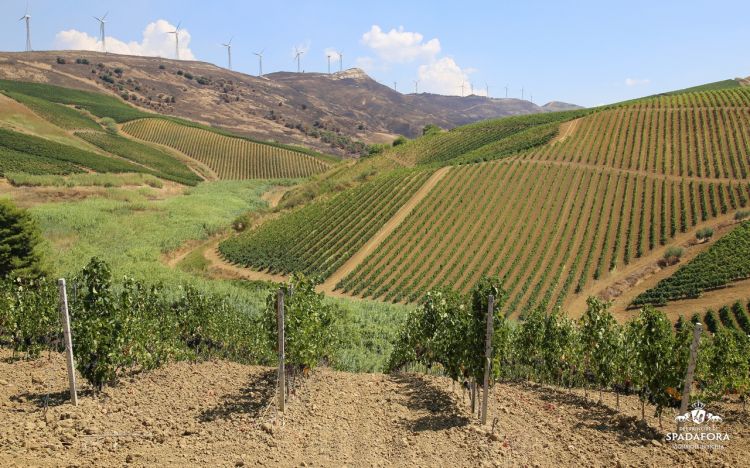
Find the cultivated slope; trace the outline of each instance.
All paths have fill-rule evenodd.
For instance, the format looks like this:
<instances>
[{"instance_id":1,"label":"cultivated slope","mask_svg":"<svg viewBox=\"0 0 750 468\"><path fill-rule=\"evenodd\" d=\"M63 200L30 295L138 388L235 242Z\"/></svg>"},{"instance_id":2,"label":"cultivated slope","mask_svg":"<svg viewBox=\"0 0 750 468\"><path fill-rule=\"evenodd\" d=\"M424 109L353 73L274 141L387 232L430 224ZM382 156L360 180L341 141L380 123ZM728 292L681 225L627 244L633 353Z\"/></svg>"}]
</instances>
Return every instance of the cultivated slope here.
<instances>
[{"instance_id":1,"label":"cultivated slope","mask_svg":"<svg viewBox=\"0 0 750 468\"><path fill-rule=\"evenodd\" d=\"M696 230L712 223L725 223L750 200L750 88L738 87L642 99L627 104L585 111L512 118L474 124L447 132L432 134L388 151L381 158L398 161L424 171L437 165L455 165L380 245L336 285L339 292L394 301L418 301L428 289L444 286L467 291L484 275L501 275L510 294L504 312L515 316L537 305L580 305L578 298L599 294L612 299L662 268L653 268L670 244L688 240ZM627 288L614 291L608 288L628 274ZM306 234L313 239L332 234L325 230ZM331 271L313 268L307 271L327 277ZM251 236L261 239L266 229L263 225ZM243 261L253 265L251 253Z\"/></svg>"}]
</instances>

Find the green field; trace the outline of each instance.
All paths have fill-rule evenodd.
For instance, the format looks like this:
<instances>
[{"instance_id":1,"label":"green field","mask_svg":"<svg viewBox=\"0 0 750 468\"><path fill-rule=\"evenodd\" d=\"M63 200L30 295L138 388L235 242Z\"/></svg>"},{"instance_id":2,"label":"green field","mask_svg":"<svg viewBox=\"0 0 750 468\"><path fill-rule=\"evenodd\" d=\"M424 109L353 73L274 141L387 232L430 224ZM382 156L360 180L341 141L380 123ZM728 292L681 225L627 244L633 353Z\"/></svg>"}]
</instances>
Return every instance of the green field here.
<instances>
[{"instance_id":1,"label":"green field","mask_svg":"<svg viewBox=\"0 0 750 468\"><path fill-rule=\"evenodd\" d=\"M185 164L163 150L110 133L96 132L76 132L75 135L106 151L144 166L153 170L154 175L186 185L197 185L202 179L190 170Z\"/></svg>"},{"instance_id":2,"label":"green field","mask_svg":"<svg viewBox=\"0 0 750 468\"><path fill-rule=\"evenodd\" d=\"M125 103L119 98L101 93L85 91L45 84L5 80L0 80L0 90L29 96L53 103L61 104L79 107L100 118L109 117L118 122L123 122L152 115L139 110Z\"/></svg>"}]
</instances>

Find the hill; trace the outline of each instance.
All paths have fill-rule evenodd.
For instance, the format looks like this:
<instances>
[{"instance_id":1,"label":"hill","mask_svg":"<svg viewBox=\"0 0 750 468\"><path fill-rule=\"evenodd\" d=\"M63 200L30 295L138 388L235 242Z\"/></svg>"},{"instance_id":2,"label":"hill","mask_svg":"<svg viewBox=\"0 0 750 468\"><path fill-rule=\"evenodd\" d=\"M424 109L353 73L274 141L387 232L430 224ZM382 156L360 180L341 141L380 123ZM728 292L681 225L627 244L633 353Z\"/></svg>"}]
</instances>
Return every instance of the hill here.
<instances>
[{"instance_id":1,"label":"hill","mask_svg":"<svg viewBox=\"0 0 750 468\"><path fill-rule=\"evenodd\" d=\"M338 160L306 149L273 143L266 143L235 135L181 119L140 111L112 95L31 82L0 80L0 102L4 103L0 120L0 150L5 157L0 163L0 174L13 171L35 174L68 174L88 170L119 173L142 172L183 184L194 185L203 179L294 178L324 172Z\"/></svg>"},{"instance_id":2,"label":"hill","mask_svg":"<svg viewBox=\"0 0 750 468\"><path fill-rule=\"evenodd\" d=\"M343 278L331 288L350 295L400 302L416 302L430 289L446 286L466 292L484 275L501 275L510 294L504 313L517 316L540 304L559 305L573 315L582 313L585 298L593 294L614 300L655 274L667 274L676 267L657 266L667 246L686 241L703 227L729 223L720 233L731 231L734 214L746 206L750 197L748 113L750 109L750 87L715 87L708 90L659 96L596 109L513 117L471 124L446 132L435 132L387 151L368 163L377 168L374 184L383 183L394 168L377 160L429 172L442 165L447 172L428 190L403 199L389 198L394 203L415 207L344 275L318 265L340 264L359 252L349 247L317 251L318 239L329 238L336 224L325 224L321 201L227 241L220 250L230 259L244 265L252 265L279 274L295 270L279 256L257 246L269 247L280 238L270 234L285 222L285 245L305 244L320 259L304 265L306 273ZM355 228L367 218L353 213L374 213L359 204L348 220L361 246L374 232ZM340 199L372 203L352 189L339 195ZM292 216L308 220L295 229ZM310 231L301 227L317 224L322 227ZM262 252L263 262L252 252Z\"/></svg>"},{"instance_id":3,"label":"hill","mask_svg":"<svg viewBox=\"0 0 750 468\"><path fill-rule=\"evenodd\" d=\"M363 151L363 143L390 142L398 133L410 137L418 136L425 125L436 124L446 129L484 119L542 112L552 109L516 99L492 99L476 96L459 97L428 94L402 94L374 81L361 70L353 69L333 74L284 72L267 74L261 78L227 70L208 63L99 53L86 51L56 51L24 53L0 52L0 78L48 83L86 90L97 90L124 97L132 104L142 109L181 117L261 140L303 145L325 153L358 154Z\"/></svg>"}]
</instances>

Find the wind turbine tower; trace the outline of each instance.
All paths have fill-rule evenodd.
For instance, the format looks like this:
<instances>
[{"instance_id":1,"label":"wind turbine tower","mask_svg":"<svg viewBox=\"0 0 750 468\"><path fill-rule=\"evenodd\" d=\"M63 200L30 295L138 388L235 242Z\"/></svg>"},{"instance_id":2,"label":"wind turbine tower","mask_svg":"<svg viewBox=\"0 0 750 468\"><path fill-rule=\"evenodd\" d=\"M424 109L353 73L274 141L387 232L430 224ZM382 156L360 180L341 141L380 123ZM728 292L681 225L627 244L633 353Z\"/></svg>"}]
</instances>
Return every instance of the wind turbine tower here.
<instances>
[{"instance_id":1,"label":"wind turbine tower","mask_svg":"<svg viewBox=\"0 0 750 468\"><path fill-rule=\"evenodd\" d=\"M470 82L469 85L470 83L470 95L473 95L474 93L473 87L473 83Z\"/></svg>"},{"instance_id":2,"label":"wind turbine tower","mask_svg":"<svg viewBox=\"0 0 750 468\"><path fill-rule=\"evenodd\" d=\"M338 51L339 60L340 68L340 72L343 71L343 53L342 51Z\"/></svg>"},{"instance_id":3,"label":"wind turbine tower","mask_svg":"<svg viewBox=\"0 0 750 468\"><path fill-rule=\"evenodd\" d=\"M330 76L331 70L331 54L327 54L327 59L328 73Z\"/></svg>"},{"instance_id":4,"label":"wind turbine tower","mask_svg":"<svg viewBox=\"0 0 750 468\"><path fill-rule=\"evenodd\" d=\"M254 55L258 56L259 60L259 77L262 77L263 73L262 66L262 61L264 49L259 52L254 52Z\"/></svg>"},{"instance_id":5,"label":"wind turbine tower","mask_svg":"<svg viewBox=\"0 0 750 468\"><path fill-rule=\"evenodd\" d=\"M28 3L27 1L26 11L24 15L18 20L21 21L25 20L26 36L26 52L30 52L32 49L31 45L30 24L30 19L31 17L28 12L29 8L28 7Z\"/></svg>"},{"instance_id":6,"label":"wind turbine tower","mask_svg":"<svg viewBox=\"0 0 750 468\"><path fill-rule=\"evenodd\" d=\"M509 86L510 85L506 84L505 89L505 97L507 100L508 96L508 90Z\"/></svg>"},{"instance_id":7,"label":"wind turbine tower","mask_svg":"<svg viewBox=\"0 0 750 468\"><path fill-rule=\"evenodd\" d=\"M231 45L233 38L233 36L228 43L225 43L221 45L227 48L228 58L228 69L232 71L231 52Z\"/></svg>"},{"instance_id":8,"label":"wind turbine tower","mask_svg":"<svg viewBox=\"0 0 750 468\"><path fill-rule=\"evenodd\" d=\"M105 34L105 25L106 21L105 20L108 14L108 11L107 13L101 17L102 18L94 16L94 20L95 18L99 23L100 34L100 38L102 45L102 50L106 55L107 51L106 49Z\"/></svg>"},{"instance_id":9,"label":"wind turbine tower","mask_svg":"<svg viewBox=\"0 0 750 468\"><path fill-rule=\"evenodd\" d=\"M298 50L295 46L295 54L294 58L297 62L297 72L300 73L301 71L301 56L306 52L303 50Z\"/></svg>"},{"instance_id":10,"label":"wind turbine tower","mask_svg":"<svg viewBox=\"0 0 750 468\"><path fill-rule=\"evenodd\" d=\"M415 88L415 94L418 94L418 86L419 80L414 80Z\"/></svg>"},{"instance_id":11,"label":"wind turbine tower","mask_svg":"<svg viewBox=\"0 0 750 468\"><path fill-rule=\"evenodd\" d=\"M461 86L461 97L465 96L464 95L464 82L462 81L460 88Z\"/></svg>"},{"instance_id":12,"label":"wind turbine tower","mask_svg":"<svg viewBox=\"0 0 750 468\"><path fill-rule=\"evenodd\" d=\"M178 24L175 30L167 33L170 34L174 34L175 36L175 57L178 61L179 59L179 38L180 28L181 22L178 22Z\"/></svg>"},{"instance_id":13,"label":"wind turbine tower","mask_svg":"<svg viewBox=\"0 0 750 468\"><path fill-rule=\"evenodd\" d=\"M397 83L398 82L394 81L394 91L397 91Z\"/></svg>"},{"instance_id":14,"label":"wind turbine tower","mask_svg":"<svg viewBox=\"0 0 750 468\"><path fill-rule=\"evenodd\" d=\"M524 98L524 89L522 86L521 91L521 100L525 99Z\"/></svg>"},{"instance_id":15,"label":"wind turbine tower","mask_svg":"<svg viewBox=\"0 0 750 468\"><path fill-rule=\"evenodd\" d=\"M485 83L486 93L486 97L489 98L490 98L489 89L489 87L486 81Z\"/></svg>"}]
</instances>

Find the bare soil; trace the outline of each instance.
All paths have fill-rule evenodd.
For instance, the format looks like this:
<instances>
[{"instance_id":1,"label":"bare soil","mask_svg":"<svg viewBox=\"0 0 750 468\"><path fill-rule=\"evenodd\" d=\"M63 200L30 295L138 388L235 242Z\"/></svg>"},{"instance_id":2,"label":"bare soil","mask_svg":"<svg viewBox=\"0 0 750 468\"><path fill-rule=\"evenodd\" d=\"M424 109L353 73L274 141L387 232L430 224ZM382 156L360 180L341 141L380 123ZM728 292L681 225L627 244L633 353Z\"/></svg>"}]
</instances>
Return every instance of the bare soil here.
<instances>
[{"instance_id":1,"label":"bare soil","mask_svg":"<svg viewBox=\"0 0 750 468\"><path fill-rule=\"evenodd\" d=\"M527 384L497 384L491 393L487 426L481 426L470 413L467 396L446 379L414 374L350 374L320 369L296 386L283 417L276 416L275 369L218 361L171 364L161 369L124 378L119 385L96 395L82 383L77 408L69 404L64 359L58 353L31 361L12 361L10 351L0 349L0 466L341 466L746 466L750 465L748 416L736 402L711 405L711 411L724 417L721 429L732 437L722 451L678 451L665 441L656 419L647 414L646 423L638 423L639 406L636 397L621 397L621 412L614 408L614 395L606 394L602 405L594 403L595 395ZM670 415L665 417L665 430L672 430L673 423Z\"/></svg>"}]
</instances>

